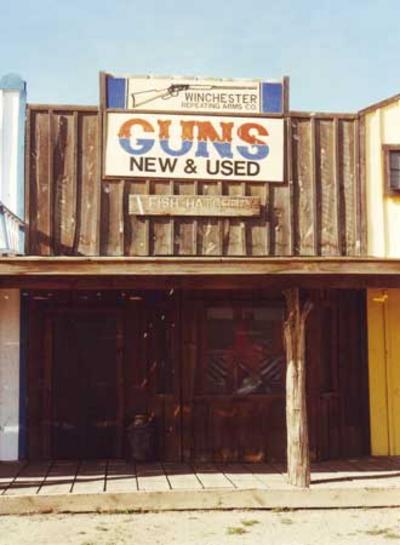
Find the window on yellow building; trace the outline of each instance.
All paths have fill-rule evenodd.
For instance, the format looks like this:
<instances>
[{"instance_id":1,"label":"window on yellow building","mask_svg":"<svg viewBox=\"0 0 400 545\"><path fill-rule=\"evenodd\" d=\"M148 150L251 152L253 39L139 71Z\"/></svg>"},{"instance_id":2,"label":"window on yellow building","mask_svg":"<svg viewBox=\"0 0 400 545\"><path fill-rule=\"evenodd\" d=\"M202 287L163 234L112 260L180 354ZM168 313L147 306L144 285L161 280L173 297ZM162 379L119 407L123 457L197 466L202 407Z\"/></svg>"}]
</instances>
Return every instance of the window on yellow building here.
<instances>
[{"instance_id":1,"label":"window on yellow building","mask_svg":"<svg viewBox=\"0 0 400 545\"><path fill-rule=\"evenodd\" d=\"M385 193L389 195L400 195L400 145L384 145L383 148L385 160L384 162L385 170Z\"/></svg>"}]
</instances>

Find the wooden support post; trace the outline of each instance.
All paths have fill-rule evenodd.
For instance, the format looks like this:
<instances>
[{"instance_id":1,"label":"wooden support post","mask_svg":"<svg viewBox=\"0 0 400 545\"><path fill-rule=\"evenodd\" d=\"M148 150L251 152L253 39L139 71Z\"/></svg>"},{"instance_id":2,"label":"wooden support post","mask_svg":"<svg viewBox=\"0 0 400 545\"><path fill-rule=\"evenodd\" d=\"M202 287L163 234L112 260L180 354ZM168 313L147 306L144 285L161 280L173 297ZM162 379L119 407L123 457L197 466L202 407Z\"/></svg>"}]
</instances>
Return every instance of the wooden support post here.
<instances>
[{"instance_id":1,"label":"wooden support post","mask_svg":"<svg viewBox=\"0 0 400 545\"><path fill-rule=\"evenodd\" d=\"M287 433L287 452L288 480L290 484L300 487L310 487L310 468L306 397L305 362L305 325L307 317L312 308L312 303L308 300L304 303L300 303L299 288L291 288L284 291L287 307L287 318L284 324L284 335L287 361L286 382L286 411Z\"/></svg>"}]
</instances>

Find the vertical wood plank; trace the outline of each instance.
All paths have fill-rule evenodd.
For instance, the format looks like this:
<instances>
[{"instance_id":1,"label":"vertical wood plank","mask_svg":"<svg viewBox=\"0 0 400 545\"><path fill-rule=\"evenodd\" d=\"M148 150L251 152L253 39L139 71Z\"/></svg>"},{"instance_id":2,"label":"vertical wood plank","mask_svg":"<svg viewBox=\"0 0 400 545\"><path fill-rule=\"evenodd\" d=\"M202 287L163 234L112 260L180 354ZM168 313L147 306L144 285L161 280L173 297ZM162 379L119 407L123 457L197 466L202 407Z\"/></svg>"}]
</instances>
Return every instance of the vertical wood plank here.
<instances>
[{"instance_id":1,"label":"vertical wood plank","mask_svg":"<svg viewBox=\"0 0 400 545\"><path fill-rule=\"evenodd\" d=\"M181 360L182 356L181 351L181 298L176 294L169 294L166 305L166 318L163 322L166 338L169 364L171 368L172 376L171 390L164 397L165 403L164 408L165 440L164 460L169 461L181 461L182 449L182 430L181 397L182 381ZM165 354L161 356L165 358Z\"/></svg>"},{"instance_id":2,"label":"vertical wood plank","mask_svg":"<svg viewBox=\"0 0 400 545\"><path fill-rule=\"evenodd\" d=\"M32 155L31 151L34 145L33 140L33 117L31 108L27 105L25 116L26 114L26 123L25 130L26 138L25 146L24 169L25 173L24 180L24 215L23 219L25 223L24 250L25 254L29 255L31 244L30 206L31 198L31 185L32 163Z\"/></svg>"},{"instance_id":3,"label":"vertical wood plank","mask_svg":"<svg viewBox=\"0 0 400 545\"><path fill-rule=\"evenodd\" d=\"M323 327L321 327L323 314L320 294L317 292L312 298L314 305L314 309L307 320L306 327L306 346L307 364L306 369L307 391L307 404L309 420L309 437L310 457L311 461L317 459L320 453L320 430L325 428L325 424L321 418L319 410L321 391L322 375L323 365L326 363L321 361L322 355Z\"/></svg>"},{"instance_id":4,"label":"vertical wood plank","mask_svg":"<svg viewBox=\"0 0 400 545\"><path fill-rule=\"evenodd\" d=\"M294 177L293 160L295 149L292 142L294 120L288 118L285 125L286 133L285 141L287 158L285 165L285 184L270 185L269 196L270 239L269 254L278 256L293 255L295 240L295 211L293 203L293 181Z\"/></svg>"},{"instance_id":5,"label":"vertical wood plank","mask_svg":"<svg viewBox=\"0 0 400 545\"><path fill-rule=\"evenodd\" d=\"M116 340L115 344L116 354L115 363L117 368L116 371L116 376L117 406L116 439L114 449L114 454L116 458L122 457L123 444L124 426L125 403L124 380L123 357L125 342L122 316L119 312L116 318Z\"/></svg>"},{"instance_id":6,"label":"vertical wood plank","mask_svg":"<svg viewBox=\"0 0 400 545\"><path fill-rule=\"evenodd\" d=\"M321 157L319 151L321 146L320 137L320 130L321 120L316 120L315 117L311 117L310 123L311 155L311 189L314 197L313 202L313 215L314 247L313 255L321 255L321 229L322 225L321 214L321 191L320 162Z\"/></svg>"},{"instance_id":7,"label":"vertical wood plank","mask_svg":"<svg viewBox=\"0 0 400 545\"><path fill-rule=\"evenodd\" d=\"M100 246L100 228L99 230L100 216L101 184L100 163L98 155L99 151L99 115L91 113L79 112L78 117L78 125L77 140L75 144L77 155L78 217L77 233L75 244L76 254L91 256L99 254Z\"/></svg>"},{"instance_id":8,"label":"vertical wood plank","mask_svg":"<svg viewBox=\"0 0 400 545\"><path fill-rule=\"evenodd\" d=\"M293 139L292 141L294 150L293 157L294 179L294 204L297 214L297 222L295 228L297 231L297 244L296 253L300 255L316 255L317 245L315 229L316 222L315 205L315 187L313 158L315 142L315 119L298 119L293 129Z\"/></svg>"},{"instance_id":9,"label":"vertical wood plank","mask_svg":"<svg viewBox=\"0 0 400 545\"><path fill-rule=\"evenodd\" d=\"M235 256L241 256L246 255L246 230L245 228L246 222L242 220L230 218L230 219L224 221L227 229L227 235L224 239L224 255ZM230 196L245 196L245 182L240 182L238 183L232 182L227 183L226 193Z\"/></svg>"},{"instance_id":10,"label":"vertical wood plank","mask_svg":"<svg viewBox=\"0 0 400 545\"><path fill-rule=\"evenodd\" d=\"M174 255L196 255L197 251L197 222L196 218L176 218L175 223ZM196 195L198 191L198 181L190 182L185 182L175 182L175 193L181 195Z\"/></svg>"},{"instance_id":11,"label":"vertical wood plank","mask_svg":"<svg viewBox=\"0 0 400 545\"><path fill-rule=\"evenodd\" d=\"M36 255L51 255L52 251L51 217L52 213L51 209L52 205L52 190L49 176L51 148L49 129L50 127L50 114L47 110L46 112L30 110L31 120L31 136L30 140L31 146L29 150L31 170L29 174L30 194L29 222L30 226L30 232L29 243L30 241L29 253Z\"/></svg>"},{"instance_id":12,"label":"vertical wood plank","mask_svg":"<svg viewBox=\"0 0 400 545\"><path fill-rule=\"evenodd\" d=\"M129 201L130 195L136 195L149 194L150 186L150 180L135 180L131 181L126 181L124 199L124 212L125 234L125 255L134 256L148 256L149 254L150 221L148 217L142 216L137 216L129 214Z\"/></svg>"},{"instance_id":13,"label":"vertical wood plank","mask_svg":"<svg viewBox=\"0 0 400 545\"><path fill-rule=\"evenodd\" d=\"M56 112L52 115L52 133L54 141L53 150L53 189L54 199L53 222L54 254L59 255L72 255L75 237L76 219L77 193L76 151L77 133L77 112Z\"/></svg>"},{"instance_id":14,"label":"vertical wood plank","mask_svg":"<svg viewBox=\"0 0 400 545\"><path fill-rule=\"evenodd\" d=\"M342 160L341 166L342 170L342 199L344 204L345 216L344 234L345 246L345 251L346 255L357 255L357 238L356 234L357 214L357 193L355 171L355 160L354 121L340 120L340 127L342 140L341 143L341 151L340 156Z\"/></svg>"},{"instance_id":15,"label":"vertical wood plank","mask_svg":"<svg viewBox=\"0 0 400 545\"><path fill-rule=\"evenodd\" d=\"M101 255L112 256L118 256L123 255L124 242L123 199L124 181L120 180L115 182L102 182L101 209Z\"/></svg>"},{"instance_id":16,"label":"vertical wood plank","mask_svg":"<svg viewBox=\"0 0 400 545\"><path fill-rule=\"evenodd\" d=\"M365 117L363 116L354 121L355 157L356 164L355 169L357 200L357 234L356 247L357 255L368 255L368 237L366 201L367 203L366 190L366 150L365 121Z\"/></svg>"},{"instance_id":17,"label":"vertical wood plank","mask_svg":"<svg viewBox=\"0 0 400 545\"><path fill-rule=\"evenodd\" d=\"M198 219L198 240L199 254L204 255L215 256L222 255L223 247L223 239L222 234L223 224L223 220L211 217ZM222 182L207 181L200 184L200 190L203 195L222 195Z\"/></svg>"},{"instance_id":18,"label":"vertical wood plank","mask_svg":"<svg viewBox=\"0 0 400 545\"><path fill-rule=\"evenodd\" d=\"M271 212L270 237L271 242L270 249L270 254L277 256L286 256L293 255L292 244L292 235L291 231L292 227L291 212L291 189L289 185L280 187L276 186L270 188L270 208Z\"/></svg>"},{"instance_id":19,"label":"vertical wood plank","mask_svg":"<svg viewBox=\"0 0 400 545\"><path fill-rule=\"evenodd\" d=\"M269 212L269 185L265 183L249 183L247 186L248 195L258 197L260 198L261 206L260 217L253 219L248 219L246 222L246 233L247 255L252 256L264 256L269 254L270 250L270 238L269 233L270 227Z\"/></svg>"},{"instance_id":20,"label":"vertical wood plank","mask_svg":"<svg viewBox=\"0 0 400 545\"><path fill-rule=\"evenodd\" d=\"M290 112L289 111L290 91L290 79L288 76L284 76L283 81L283 109L284 113Z\"/></svg>"},{"instance_id":21,"label":"vertical wood plank","mask_svg":"<svg viewBox=\"0 0 400 545\"><path fill-rule=\"evenodd\" d=\"M151 229L150 227L150 251L151 255L173 255L173 219L166 217L155 217L150 220ZM157 195L170 194L172 193L172 182L168 181L152 181L151 183L152 193Z\"/></svg>"},{"instance_id":22,"label":"vertical wood plank","mask_svg":"<svg viewBox=\"0 0 400 545\"><path fill-rule=\"evenodd\" d=\"M339 177L338 162L339 158L336 144L338 139L338 122L336 117L333 121L329 120L320 120L319 125L318 167L319 207L320 225L319 223L320 233L319 235L321 248L321 255L325 256L334 255L340 255L338 224L338 197Z\"/></svg>"},{"instance_id":23,"label":"vertical wood plank","mask_svg":"<svg viewBox=\"0 0 400 545\"><path fill-rule=\"evenodd\" d=\"M198 303L191 300L189 294L184 294L182 304L182 363L182 447L183 461L191 461L194 450L193 438L194 432L196 406L194 406L195 384L195 377L197 365L198 351L199 342L198 335L198 326L200 310Z\"/></svg>"},{"instance_id":24,"label":"vertical wood plank","mask_svg":"<svg viewBox=\"0 0 400 545\"><path fill-rule=\"evenodd\" d=\"M52 380L53 356L53 335L52 320L50 316L47 316L44 325L44 355L43 398L42 427L42 441L43 439L42 455L45 459L51 457L52 451L51 437L52 419Z\"/></svg>"}]
</instances>

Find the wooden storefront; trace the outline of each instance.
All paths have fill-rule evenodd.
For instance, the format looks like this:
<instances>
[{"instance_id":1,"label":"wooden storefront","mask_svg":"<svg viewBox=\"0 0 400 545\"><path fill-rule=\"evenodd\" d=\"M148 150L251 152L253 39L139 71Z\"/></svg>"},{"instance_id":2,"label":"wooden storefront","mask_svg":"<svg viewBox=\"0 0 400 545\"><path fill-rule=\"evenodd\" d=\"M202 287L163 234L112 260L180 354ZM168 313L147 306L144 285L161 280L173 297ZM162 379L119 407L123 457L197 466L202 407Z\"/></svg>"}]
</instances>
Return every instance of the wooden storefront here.
<instances>
[{"instance_id":1,"label":"wooden storefront","mask_svg":"<svg viewBox=\"0 0 400 545\"><path fill-rule=\"evenodd\" d=\"M284 301L279 290L264 289L207 291L203 290L32 290L24 292L28 320L27 359L28 405L28 454L30 458L100 458L128 456L126 429L136 414L154 414L157 425L159 459L167 461L283 461L286 453L285 406L285 355L282 336ZM367 367L365 351L364 295L361 290L315 290L309 294L319 303L307 326L307 396L309 416L311 457L318 460L368 454L369 445Z\"/></svg>"},{"instance_id":2,"label":"wooden storefront","mask_svg":"<svg viewBox=\"0 0 400 545\"><path fill-rule=\"evenodd\" d=\"M358 115L289 113L285 118L285 183L238 182L221 179L213 181L189 180L185 181L128 179L102 181L101 153L102 115L99 109L32 105L28 108L27 193L27 210L29 223L27 255L112 256L358 256L366 253L365 207L362 179L362 151ZM261 201L261 215L255 218L159 217L129 215L129 198L131 194L258 196Z\"/></svg>"},{"instance_id":3,"label":"wooden storefront","mask_svg":"<svg viewBox=\"0 0 400 545\"><path fill-rule=\"evenodd\" d=\"M291 317L284 290L292 289L313 307L306 323L305 344L310 459L321 460L369 454L368 380L366 354L365 290L369 268L376 265L361 261L366 253L362 123L356 114L283 113L285 159L283 183L180 179L103 179L103 112L96 107L30 106L27 112L27 150L26 165L27 257L6 262L0 285L21 288L25 322L27 456L32 459L125 457L128 453L127 428L137 414L153 415L157 430L157 457L164 461L284 461L287 451L284 325ZM258 197L261 207L260 214L252 217L222 217L133 214L130 205L132 196Z\"/></svg>"}]
</instances>

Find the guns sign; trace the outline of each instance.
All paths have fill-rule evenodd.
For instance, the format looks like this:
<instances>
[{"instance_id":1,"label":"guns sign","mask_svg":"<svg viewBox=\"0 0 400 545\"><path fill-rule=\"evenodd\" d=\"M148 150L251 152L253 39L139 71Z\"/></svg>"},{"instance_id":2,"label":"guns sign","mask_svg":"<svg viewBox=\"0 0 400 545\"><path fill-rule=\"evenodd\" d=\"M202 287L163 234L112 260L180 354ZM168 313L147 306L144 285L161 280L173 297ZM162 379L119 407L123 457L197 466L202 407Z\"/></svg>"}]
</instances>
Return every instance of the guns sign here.
<instances>
[{"instance_id":1,"label":"guns sign","mask_svg":"<svg viewBox=\"0 0 400 545\"><path fill-rule=\"evenodd\" d=\"M283 182L284 146L284 130L283 119L277 118L212 116L156 113L152 114L116 112L106 112L104 177L119 178L131 177L142 178L206 179L226 179L244 181Z\"/></svg>"}]
</instances>

